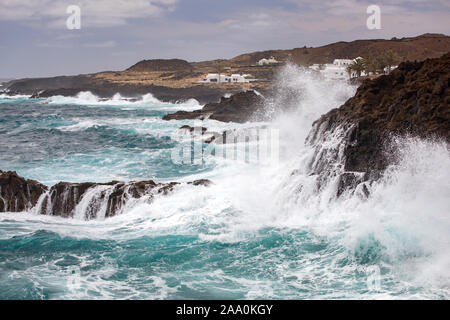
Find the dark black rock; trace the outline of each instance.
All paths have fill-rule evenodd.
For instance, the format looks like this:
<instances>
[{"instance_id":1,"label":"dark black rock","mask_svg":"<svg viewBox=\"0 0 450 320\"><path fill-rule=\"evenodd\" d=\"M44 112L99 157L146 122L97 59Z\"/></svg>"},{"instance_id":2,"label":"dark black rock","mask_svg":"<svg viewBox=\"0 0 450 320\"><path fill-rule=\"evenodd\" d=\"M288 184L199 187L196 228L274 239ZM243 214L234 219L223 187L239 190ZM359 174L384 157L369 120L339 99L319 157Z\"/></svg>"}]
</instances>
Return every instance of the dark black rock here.
<instances>
[{"instance_id":1,"label":"dark black rock","mask_svg":"<svg viewBox=\"0 0 450 320\"><path fill-rule=\"evenodd\" d=\"M404 62L389 75L384 75L372 80L365 80L358 89L354 97L350 98L344 105L327 113L315 122L307 140L309 144L316 146L318 157L311 168L312 173L324 177L330 174L335 169L336 163L342 161L344 174L340 180L338 190L339 195L343 193L345 189L352 188L364 181L373 181L381 177L385 168L396 161L395 150L390 142L392 137L405 135L423 138L438 138L450 142L450 52L440 58L430 59L420 62ZM342 132L341 144L333 149L323 150L322 146L325 139Z\"/></svg>"},{"instance_id":2,"label":"dark black rock","mask_svg":"<svg viewBox=\"0 0 450 320\"><path fill-rule=\"evenodd\" d=\"M35 207L40 214L68 217L73 217L80 202L85 201L83 214L86 219L95 219L100 212L106 217L111 217L120 214L129 200L145 197L148 202L152 201L155 195L168 195L180 182L157 183L152 180L133 182L122 182L114 181L106 183L77 183L61 182L49 188L33 180L26 180L13 172L6 172L0 171L0 212L16 212L29 210ZM209 186L212 182L206 179L192 181L187 183L196 186Z\"/></svg>"},{"instance_id":3,"label":"dark black rock","mask_svg":"<svg viewBox=\"0 0 450 320\"><path fill-rule=\"evenodd\" d=\"M222 97L219 103L209 103L204 106L203 109L190 112L184 111L180 111L167 115L162 119L167 120L206 119L211 119L226 122L233 122L242 123L253 120L263 120L264 116L264 112L259 115L256 112L262 109L264 102L264 98L256 93L252 90L247 91L243 91L235 94L228 98Z\"/></svg>"},{"instance_id":4,"label":"dark black rock","mask_svg":"<svg viewBox=\"0 0 450 320\"><path fill-rule=\"evenodd\" d=\"M5 172L0 170L0 212L19 212L28 210L35 206L41 195L47 191L47 187L34 180L26 180L18 175L16 172L11 171Z\"/></svg>"}]
</instances>

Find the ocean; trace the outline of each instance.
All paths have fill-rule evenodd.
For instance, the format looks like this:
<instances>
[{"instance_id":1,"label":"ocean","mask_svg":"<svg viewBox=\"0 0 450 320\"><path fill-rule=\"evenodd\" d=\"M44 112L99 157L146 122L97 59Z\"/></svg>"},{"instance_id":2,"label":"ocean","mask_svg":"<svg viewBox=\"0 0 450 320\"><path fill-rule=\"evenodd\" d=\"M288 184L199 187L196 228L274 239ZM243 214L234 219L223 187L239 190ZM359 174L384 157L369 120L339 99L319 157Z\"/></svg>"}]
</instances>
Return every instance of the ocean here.
<instances>
[{"instance_id":1,"label":"ocean","mask_svg":"<svg viewBox=\"0 0 450 320\"><path fill-rule=\"evenodd\" d=\"M197 165L174 163L171 154L184 140L173 134L183 125L198 125L198 121L164 121L161 117L172 112L202 108L195 99L179 103L162 103L149 94L136 101L117 96L105 101L86 91L75 97L34 98L0 95L0 170L15 170L19 175L52 186L60 181L79 182L137 181L151 179L161 182L209 179L214 183L208 187L183 184L167 195L158 196L150 203L136 201L116 217L87 220L80 216L65 218L43 215L36 211L0 214L0 299L450 299L450 170L450 152L445 142L398 138L399 162L388 168L384 177L372 185L369 200L355 194L338 198L334 197L336 185L332 180L321 192L316 190L306 165L317 155L315 149L304 143L312 124L321 114L339 106L355 93L356 87L344 83L319 80L297 67L287 66L280 81L280 96L269 106L276 109L285 92L295 93L296 109L279 113L273 121L256 124L268 126L280 132L280 155L277 161L256 163L211 157ZM205 120L199 124L213 131L254 127L255 123L237 124ZM339 143L331 139L328 144Z\"/></svg>"}]
</instances>

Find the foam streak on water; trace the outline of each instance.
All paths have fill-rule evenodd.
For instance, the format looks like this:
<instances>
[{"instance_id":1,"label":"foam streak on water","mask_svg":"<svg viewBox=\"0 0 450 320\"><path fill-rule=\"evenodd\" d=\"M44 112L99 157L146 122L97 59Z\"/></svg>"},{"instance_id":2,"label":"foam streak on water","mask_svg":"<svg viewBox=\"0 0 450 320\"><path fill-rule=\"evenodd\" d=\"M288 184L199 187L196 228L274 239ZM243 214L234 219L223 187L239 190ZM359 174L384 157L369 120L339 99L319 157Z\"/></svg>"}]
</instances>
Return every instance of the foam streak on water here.
<instances>
[{"instance_id":1,"label":"foam streak on water","mask_svg":"<svg viewBox=\"0 0 450 320\"><path fill-rule=\"evenodd\" d=\"M248 164L222 159L209 159L204 166L175 165L170 160L170 152L180 142L171 138L171 133L190 121L161 121L163 115L190 106L161 103L148 96L139 101L125 101L119 95L105 102L87 93L71 98L56 97L36 100L0 98L0 169L17 170L19 174L42 181L50 185L59 181L94 181L153 179L160 181L186 181L202 178L209 178L215 183L208 188L182 184L169 195L155 197L152 202L138 201L126 206L122 214L108 219L82 220L96 196L104 190L91 190L76 208L76 216L72 219L41 215L36 210L25 213L0 213L0 298L39 299L115 298L120 299L221 299L382 298L449 298L450 213L450 153L446 143L408 138L397 139L398 162L390 167L383 179L370 186L371 198L365 199L356 194L335 198L336 185L332 174L325 185L318 193L315 177L310 175L311 165L326 150L338 149L341 142L339 132L330 135L322 146L303 144L314 120L328 110L340 106L356 89L343 83L325 82L296 67L289 66L284 69L279 97L268 107L283 103L287 91L296 98L296 109L278 115L269 125L280 130L282 160L276 163ZM367 285L368 272L375 267L379 269L380 287L375 290ZM215 131L249 126L206 121L203 125ZM336 172L343 169L337 162Z\"/></svg>"}]
</instances>

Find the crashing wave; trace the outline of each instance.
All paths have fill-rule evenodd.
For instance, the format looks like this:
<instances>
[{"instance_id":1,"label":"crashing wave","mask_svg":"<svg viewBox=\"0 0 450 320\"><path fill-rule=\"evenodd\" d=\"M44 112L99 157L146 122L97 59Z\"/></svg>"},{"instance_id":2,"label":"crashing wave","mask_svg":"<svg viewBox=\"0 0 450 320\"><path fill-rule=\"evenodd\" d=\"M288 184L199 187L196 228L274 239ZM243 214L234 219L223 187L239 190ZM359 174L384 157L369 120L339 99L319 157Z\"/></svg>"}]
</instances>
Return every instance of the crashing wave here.
<instances>
[{"instance_id":1,"label":"crashing wave","mask_svg":"<svg viewBox=\"0 0 450 320\"><path fill-rule=\"evenodd\" d=\"M99 97L89 91L79 92L75 97L57 96L53 96L44 100L45 103L56 104L60 105L63 104L91 105L118 106L149 106L161 108L172 108L178 110L187 110L185 111L200 109L203 108L196 99L191 99L174 103L162 102L156 98L150 93L143 95L139 98L134 98L124 97L117 93L110 99Z\"/></svg>"}]
</instances>

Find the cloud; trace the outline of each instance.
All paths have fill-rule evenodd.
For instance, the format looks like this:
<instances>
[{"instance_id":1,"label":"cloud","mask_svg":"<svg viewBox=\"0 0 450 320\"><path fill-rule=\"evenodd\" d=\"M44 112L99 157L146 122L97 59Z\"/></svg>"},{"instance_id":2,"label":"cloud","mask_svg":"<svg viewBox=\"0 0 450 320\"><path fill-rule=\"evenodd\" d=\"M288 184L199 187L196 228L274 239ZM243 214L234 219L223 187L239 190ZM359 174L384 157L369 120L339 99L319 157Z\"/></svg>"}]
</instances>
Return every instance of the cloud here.
<instances>
[{"instance_id":1,"label":"cloud","mask_svg":"<svg viewBox=\"0 0 450 320\"><path fill-rule=\"evenodd\" d=\"M87 43L83 44L83 47L92 48L109 48L114 47L116 46L116 42L111 40L109 41L99 42L91 43Z\"/></svg>"},{"instance_id":2,"label":"cloud","mask_svg":"<svg viewBox=\"0 0 450 320\"><path fill-rule=\"evenodd\" d=\"M317 46L339 41L350 41L358 39L385 38L414 36L429 32L450 33L450 22L447 11L442 10L439 2L432 5L424 1L400 1L380 2L382 30L369 30L366 25L368 15L366 11L369 1L337 0L324 2L314 1L291 1L295 6L288 7L282 6L272 7L256 6L243 8L221 15L216 15L214 20L191 19L187 21L182 19L174 20L159 19L155 24L147 23L132 34L133 39L145 39L148 45L138 52L146 52L148 58L167 57L178 57L195 61L219 58L230 58L241 53L272 49L284 49L307 46ZM427 6L426 11L422 6Z\"/></svg>"},{"instance_id":3,"label":"cloud","mask_svg":"<svg viewBox=\"0 0 450 320\"><path fill-rule=\"evenodd\" d=\"M413 36L429 32L450 34L450 22L448 15L450 4L448 0L275 0L157 0L0 0L0 42L10 50L3 50L0 69L10 75L43 75L113 70L127 67L142 59L157 58L179 58L195 61L232 57L247 52L308 46L319 46L338 41ZM66 9L68 4L79 4L81 8L81 30L67 30L65 24L68 16ZM368 4L378 4L381 8L381 30L368 30L366 26Z\"/></svg>"},{"instance_id":4,"label":"cloud","mask_svg":"<svg viewBox=\"0 0 450 320\"><path fill-rule=\"evenodd\" d=\"M252 8L234 15L232 20L222 20L221 28L240 30L242 35L248 36L250 35L269 38L274 34L280 37L286 38L297 35L303 35L310 39L314 39L318 35L334 37L337 41L352 37L359 38L364 37L418 35L427 32L439 32L448 33L450 29L450 21L448 17L448 4L441 1L417 0L406 1L402 0L378 1L381 10L382 30L373 31L366 28L366 21L368 17L366 9L374 1L340 0L327 0L323 1L309 0L286 0L294 4L298 7L289 10L281 6L274 8Z\"/></svg>"},{"instance_id":5,"label":"cloud","mask_svg":"<svg viewBox=\"0 0 450 320\"><path fill-rule=\"evenodd\" d=\"M64 49L73 48L73 44L71 43L53 42L44 42L38 41L35 45L39 48L55 48Z\"/></svg>"},{"instance_id":6,"label":"cloud","mask_svg":"<svg viewBox=\"0 0 450 320\"><path fill-rule=\"evenodd\" d=\"M161 16L166 12L174 10L178 0L136 0L132 1L120 0L79 0L75 3L81 8L82 26L92 27L109 27L121 25L125 25L129 19L155 17ZM33 22L38 22L51 27L64 26L68 15L66 12L68 6L74 4L74 0L0 0L0 20L18 21L26 23Z\"/></svg>"}]
</instances>

